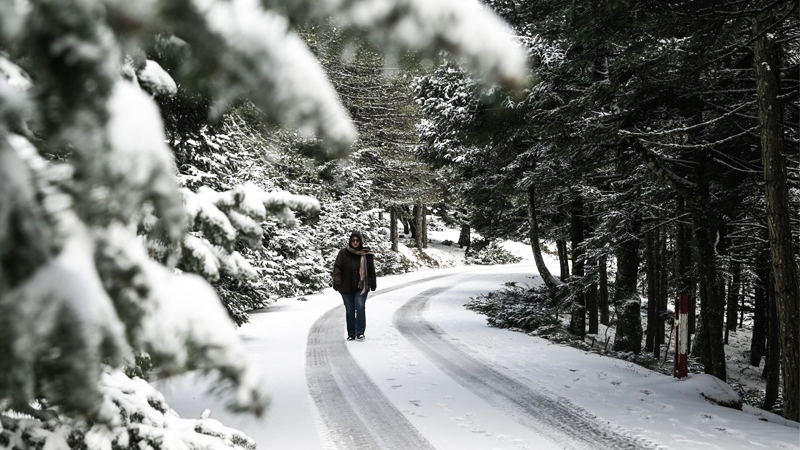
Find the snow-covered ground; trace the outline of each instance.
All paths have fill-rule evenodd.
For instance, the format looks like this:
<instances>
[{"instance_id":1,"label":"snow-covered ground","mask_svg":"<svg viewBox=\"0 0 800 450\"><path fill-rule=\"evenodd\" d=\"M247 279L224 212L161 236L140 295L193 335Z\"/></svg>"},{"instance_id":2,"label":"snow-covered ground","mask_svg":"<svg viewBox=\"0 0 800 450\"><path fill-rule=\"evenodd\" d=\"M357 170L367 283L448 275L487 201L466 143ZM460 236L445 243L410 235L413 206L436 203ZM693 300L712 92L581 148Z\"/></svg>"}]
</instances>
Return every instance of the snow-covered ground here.
<instances>
[{"instance_id":1,"label":"snow-covered ground","mask_svg":"<svg viewBox=\"0 0 800 450\"><path fill-rule=\"evenodd\" d=\"M332 290L304 297L307 301L284 299L251 316L251 322L239 329L249 358L261 369L273 402L262 420L227 413L219 401L204 393L207 382L189 377L158 383L171 407L186 417L199 417L204 408L211 408L211 416L254 437L260 448L293 449L340 448L387 448L397 445L444 449L612 448L630 443L642 448L707 449L800 448L800 430L796 424L748 406L742 412L712 404L701 395L725 394L727 387L701 374L680 381L623 361L587 353L524 334L488 327L484 317L462 307L471 297L497 289L506 281L535 284L535 268L528 263L510 266L476 266L439 269L381 278L367 303L367 341L344 343L343 314L340 297ZM557 270L557 261L549 261L552 270Z\"/></svg>"}]
</instances>

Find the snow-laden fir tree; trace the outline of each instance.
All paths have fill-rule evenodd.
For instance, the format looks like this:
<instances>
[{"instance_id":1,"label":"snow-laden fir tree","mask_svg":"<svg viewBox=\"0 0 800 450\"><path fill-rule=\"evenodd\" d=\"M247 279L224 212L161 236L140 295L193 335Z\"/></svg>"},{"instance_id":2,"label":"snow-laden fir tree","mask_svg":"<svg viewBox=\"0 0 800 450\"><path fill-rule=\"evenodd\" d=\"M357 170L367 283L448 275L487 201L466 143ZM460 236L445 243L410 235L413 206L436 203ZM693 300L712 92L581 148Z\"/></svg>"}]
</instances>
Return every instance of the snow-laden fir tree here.
<instances>
[{"instance_id":1,"label":"snow-laden fir tree","mask_svg":"<svg viewBox=\"0 0 800 450\"><path fill-rule=\"evenodd\" d=\"M661 340L667 295L690 294L690 328L695 332L692 345L708 373L727 379L724 339L726 298L736 298L735 280L743 262L759 274L753 282L761 293L774 277L776 314L781 318L769 330L777 338L767 362L771 381L782 373L788 419L800 418L800 375L798 269L797 172L785 168L798 165L798 28L797 3L788 1L726 2L576 2L569 0L486 2L514 25L516 33L544 46L529 47L540 81L523 100L500 93L500 106L481 100L457 69L447 72L445 67L418 83L417 95L427 119L420 127L427 145L421 154L462 173L476 173L491 181L465 194L481 194L484 185L510 193L499 182L517 179L520 188L530 186L529 196L542 230L530 234L571 241L573 271L569 279L578 308L573 310L573 333L584 335L584 300L592 322L592 284L603 285L602 260L618 259L614 297L617 323L615 348L636 353L641 350L640 277L652 283L651 300L661 304L649 335L650 342ZM646 236L659 233L658 247L670 249L666 258L646 245ZM758 334L763 346L766 302L761 296ZM562 223L543 221L542 208L566 219ZM487 112L495 107L508 117L493 124ZM662 267L661 273L641 277L645 264ZM770 408L778 394L769 384L765 408ZM478 161L501 161L494 167L477 166L467 155ZM547 284L557 289L558 281L539 268ZM770 267L761 265L764 258L770 259Z\"/></svg>"},{"instance_id":2,"label":"snow-laden fir tree","mask_svg":"<svg viewBox=\"0 0 800 450\"><path fill-rule=\"evenodd\" d=\"M180 420L141 378L127 376L154 364L164 376L192 369L214 374L232 409L260 414L268 404L261 378L249 366L234 329L210 282L223 273L248 280L258 274L239 252L240 244L259 243L264 221L292 222L296 210L310 215L321 208L315 199L282 192L269 192L252 182L214 191L201 183L181 188L176 182L174 160L153 95L176 95L179 83L141 53L158 35L185 49L193 82L185 85L210 99L211 117L218 117L241 98L249 98L268 122L291 126L320 137L329 156L345 156L356 132L315 58L291 29L289 24L332 19L390 51L418 50L429 56L446 47L491 79L518 86L525 77L525 58L494 15L455 0L339 1L174 0L133 2L116 0L0 1L0 175L0 446L11 448L253 448L254 442L204 415L198 420Z\"/></svg>"}]
</instances>

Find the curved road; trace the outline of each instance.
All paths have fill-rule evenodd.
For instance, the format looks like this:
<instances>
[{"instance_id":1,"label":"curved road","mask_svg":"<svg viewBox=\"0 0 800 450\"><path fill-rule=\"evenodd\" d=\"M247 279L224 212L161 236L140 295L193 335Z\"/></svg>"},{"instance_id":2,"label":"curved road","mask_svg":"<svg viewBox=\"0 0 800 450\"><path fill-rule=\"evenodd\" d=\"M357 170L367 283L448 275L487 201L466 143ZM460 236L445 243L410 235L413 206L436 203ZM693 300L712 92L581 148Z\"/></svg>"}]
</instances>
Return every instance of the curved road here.
<instances>
[{"instance_id":1,"label":"curved road","mask_svg":"<svg viewBox=\"0 0 800 450\"><path fill-rule=\"evenodd\" d=\"M310 395L316 405L329 438L337 449L371 450L376 449L430 449L434 448L408 421L398 409L394 407L375 384L359 367L349 352L342 335L346 323L341 306L337 306L328 311L313 324L308 336L306 355L306 373ZM449 275L440 275L386 289L369 296L371 298L422 282L434 280Z\"/></svg>"},{"instance_id":2,"label":"curved road","mask_svg":"<svg viewBox=\"0 0 800 450\"><path fill-rule=\"evenodd\" d=\"M396 311L393 317L393 326L432 363L453 380L482 399L510 420L518 422L559 447L573 449L651 449L659 447L622 429L601 423L590 414L563 398L495 368L445 339L446 333L437 325L426 320L423 313L431 300L454 286L450 285L427 290L411 298ZM306 355L306 372L308 388L330 441L335 449L430 449L434 447L367 375L352 356L343 338L344 319L341 308L337 306L324 314L313 325L308 336ZM429 278L383 290L369 297L413 286L438 278L461 274L451 274Z\"/></svg>"}]
</instances>

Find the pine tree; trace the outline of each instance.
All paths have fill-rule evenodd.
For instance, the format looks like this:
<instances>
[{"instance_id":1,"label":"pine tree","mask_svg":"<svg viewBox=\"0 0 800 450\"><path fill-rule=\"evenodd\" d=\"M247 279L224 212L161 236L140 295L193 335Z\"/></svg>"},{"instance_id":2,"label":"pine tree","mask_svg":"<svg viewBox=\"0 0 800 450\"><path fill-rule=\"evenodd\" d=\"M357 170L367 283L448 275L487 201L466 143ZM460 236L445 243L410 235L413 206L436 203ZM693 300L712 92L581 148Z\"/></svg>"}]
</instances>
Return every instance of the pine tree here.
<instances>
[{"instance_id":1,"label":"pine tree","mask_svg":"<svg viewBox=\"0 0 800 450\"><path fill-rule=\"evenodd\" d=\"M356 130L316 60L279 11L295 15L292 20L317 20L332 15L352 30L368 30L376 45L399 51L420 50L432 55L440 50L429 43L456 48L468 62L494 80L515 84L526 75L524 55L512 48L499 20L490 14L443 1L427 15L420 15L421 1L397 1L396 9L370 8L370 12L337 2L260 2L245 0L212 3L188 0L138 3L109 0L41 0L2 6L0 45L8 52L13 74L0 77L0 300L0 404L35 416L33 420L2 417L2 439L18 447L58 445L68 436L76 447L140 447L140 442L165 446L178 441L155 438L169 432L157 417L170 412L142 380L126 378L121 369L142 375L148 364L157 364L165 374L194 370L216 373L233 409L261 414L266 406L265 390L241 349L235 330L209 281L221 273L252 279L254 268L239 254L240 244L258 241L269 218L292 223L296 210L308 215L321 208L314 198L266 190L252 182L214 190L204 185L210 173L184 171L183 182L196 175L193 189L179 187L170 143L207 129L193 121L176 121L168 136L153 95L183 95L175 82L138 48L160 34L187 62L186 97L175 105L198 117L207 113L218 120L244 97L254 103L265 122L293 127L320 138L327 157L345 156L356 137ZM197 433L243 448L254 448L253 442L232 430L210 431L199 421L185 424ZM124 395L152 396L149 406L132 411L122 407ZM497 38L488 43L467 39L476 24ZM142 416L154 425L151 435L136 427ZM44 423L56 413L76 420ZM181 438L192 447L198 437L186 432ZM43 410L28 407L36 399ZM228 157L211 151L209 158Z\"/></svg>"},{"instance_id":2,"label":"pine tree","mask_svg":"<svg viewBox=\"0 0 800 450\"><path fill-rule=\"evenodd\" d=\"M773 222L771 255L785 273L778 311L787 337L797 332L796 295L788 295L797 273L797 224L780 216L798 207L791 171L783 176L780 164L796 163L796 152L786 150L782 142L798 143L796 4L789 2L759 2L756 6L737 2L591 2L578 4L564 0L538 2L496 1L488 4L511 23L522 42L539 44L526 46L537 69L538 84L522 100L491 89L495 102L484 100L469 83L443 70L419 84L426 120L430 159L460 168L466 155L480 155L488 162L482 183L508 196L518 193L520 185L502 185L500 181L536 180L538 236L564 242L572 234L569 205L578 199L593 212L582 241L571 245L584 255L584 267L620 251L629 255L624 261L648 261L639 254L645 248L623 250L651 230L670 228L675 255L652 257L654 298L660 311L665 295L690 294L690 328L699 304L702 329L693 345L704 355L705 370L725 380L724 328L726 280L732 280L737 260L756 268L760 237ZM798 357L792 344L784 342L785 388L794 393L787 401L788 417L793 417L797 390L794 379ZM598 272L567 280L579 308L581 296L602 278ZM639 275L631 262L624 284L627 294L617 292L618 308L632 303L620 300L627 295L635 302ZM638 328L638 315L616 311L623 329ZM506 115L492 127L484 116L494 110ZM766 175L770 177L771 195L760 191ZM659 316L652 330L658 334L663 322ZM549 210L563 222L547 220ZM472 130L471 142L460 135ZM767 209L767 196L775 209Z\"/></svg>"}]
</instances>

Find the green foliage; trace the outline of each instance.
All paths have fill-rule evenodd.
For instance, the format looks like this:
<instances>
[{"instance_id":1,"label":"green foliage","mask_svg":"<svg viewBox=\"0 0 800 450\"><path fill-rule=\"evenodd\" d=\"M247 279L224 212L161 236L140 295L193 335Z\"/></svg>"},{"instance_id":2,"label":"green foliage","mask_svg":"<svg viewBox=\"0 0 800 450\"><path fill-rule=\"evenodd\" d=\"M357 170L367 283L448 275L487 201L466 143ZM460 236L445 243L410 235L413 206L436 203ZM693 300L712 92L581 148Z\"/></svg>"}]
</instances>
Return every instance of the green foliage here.
<instances>
[{"instance_id":1,"label":"green foliage","mask_svg":"<svg viewBox=\"0 0 800 450\"><path fill-rule=\"evenodd\" d=\"M494 240L474 239L470 247L470 253L466 260L468 264L477 265L511 264L515 264L521 262L522 258L518 257L502 247L501 241L496 239Z\"/></svg>"},{"instance_id":2,"label":"green foliage","mask_svg":"<svg viewBox=\"0 0 800 450\"><path fill-rule=\"evenodd\" d=\"M487 316L487 321L490 326L513 329L534 335L544 337L568 335L567 331L556 317L559 312L558 303L550 293L543 287L533 288L510 284L506 288L477 297L465 305L469 309Z\"/></svg>"}]
</instances>

